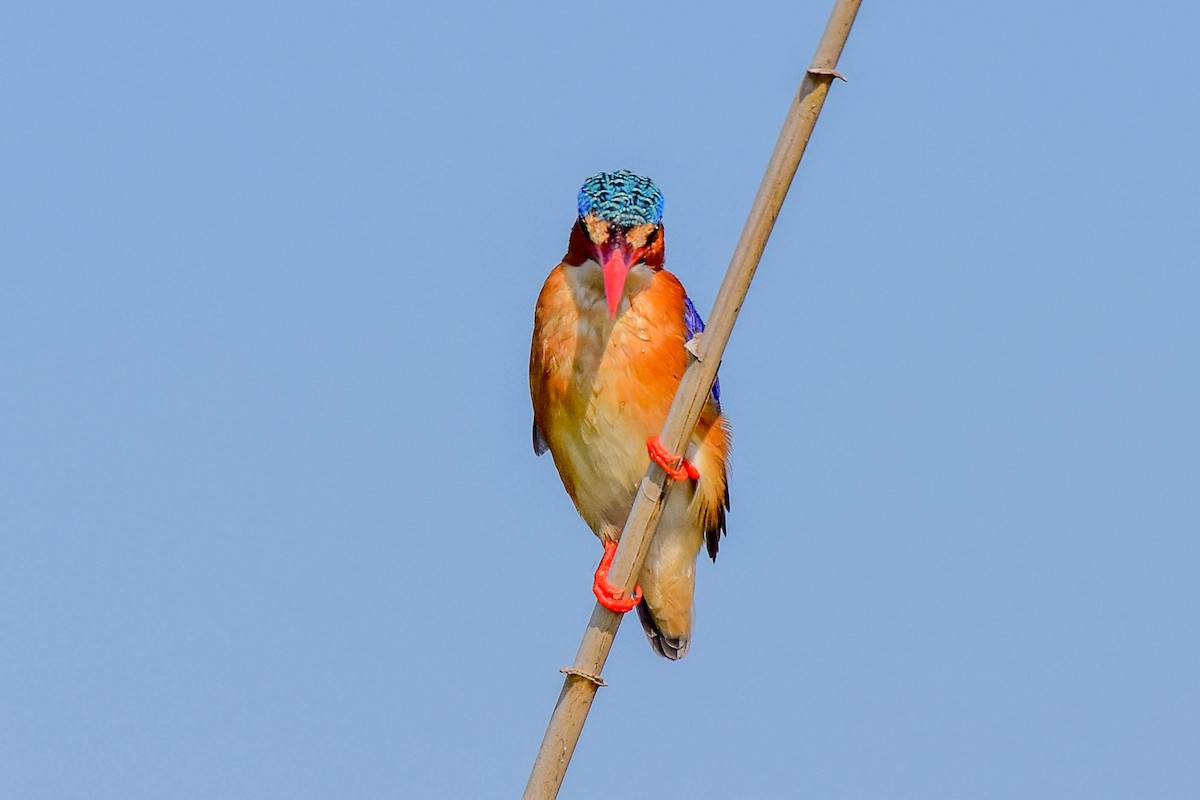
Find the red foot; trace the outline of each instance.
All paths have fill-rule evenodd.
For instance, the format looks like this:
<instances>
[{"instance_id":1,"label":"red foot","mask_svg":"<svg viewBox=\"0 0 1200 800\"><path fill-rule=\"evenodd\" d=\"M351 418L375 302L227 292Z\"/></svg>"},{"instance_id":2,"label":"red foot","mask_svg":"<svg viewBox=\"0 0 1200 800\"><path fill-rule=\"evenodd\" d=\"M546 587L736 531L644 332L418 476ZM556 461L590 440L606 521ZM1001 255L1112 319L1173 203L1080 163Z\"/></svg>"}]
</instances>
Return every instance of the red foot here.
<instances>
[{"instance_id":1,"label":"red foot","mask_svg":"<svg viewBox=\"0 0 1200 800\"><path fill-rule=\"evenodd\" d=\"M660 465L674 480L679 481L689 478L693 480L699 479L701 473L690 461L670 453L662 443L658 435L653 435L647 441L647 448L650 458Z\"/></svg>"},{"instance_id":2,"label":"red foot","mask_svg":"<svg viewBox=\"0 0 1200 800\"><path fill-rule=\"evenodd\" d=\"M617 547L617 542L604 541L604 554L596 570L593 585L593 591L599 603L609 610L618 613L624 614L635 608L642 598L642 590L636 584L632 598L624 598L625 589L611 585L607 578Z\"/></svg>"}]
</instances>

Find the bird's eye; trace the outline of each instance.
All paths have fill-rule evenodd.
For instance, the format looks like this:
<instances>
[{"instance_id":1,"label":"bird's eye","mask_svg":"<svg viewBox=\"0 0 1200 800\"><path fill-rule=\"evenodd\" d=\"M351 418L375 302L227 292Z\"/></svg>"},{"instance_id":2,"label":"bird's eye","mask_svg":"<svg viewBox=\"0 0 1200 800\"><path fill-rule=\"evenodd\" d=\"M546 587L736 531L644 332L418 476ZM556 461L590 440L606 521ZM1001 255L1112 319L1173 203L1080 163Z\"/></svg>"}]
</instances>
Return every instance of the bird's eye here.
<instances>
[{"instance_id":1,"label":"bird's eye","mask_svg":"<svg viewBox=\"0 0 1200 800\"><path fill-rule=\"evenodd\" d=\"M586 240L590 241L591 239L588 228L583 219L579 218L577 221L577 227Z\"/></svg>"},{"instance_id":2,"label":"bird's eye","mask_svg":"<svg viewBox=\"0 0 1200 800\"><path fill-rule=\"evenodd\" d=\"M660 228L656 226L647 234L645 245L647 246L652 245L658 238L660 234Z\"/></svg>"}]
</instances>

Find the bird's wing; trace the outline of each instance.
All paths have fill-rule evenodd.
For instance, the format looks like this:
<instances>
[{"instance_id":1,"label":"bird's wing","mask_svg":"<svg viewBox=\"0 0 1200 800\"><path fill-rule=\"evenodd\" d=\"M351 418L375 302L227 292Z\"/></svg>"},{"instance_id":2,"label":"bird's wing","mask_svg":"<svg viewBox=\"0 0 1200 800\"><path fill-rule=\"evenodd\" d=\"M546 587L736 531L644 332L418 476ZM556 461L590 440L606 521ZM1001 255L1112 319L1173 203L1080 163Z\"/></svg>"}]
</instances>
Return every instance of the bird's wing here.
<instances>
[{"instance_id":1,"label":"bird's wing","mask_svg":"<svg viewBox=\"0 0 1200 800\"><path fill-rule=\"evenodd\" d=\"M712 386L712 405L705 416L709 418L709 424L717 424L722 426L724 435L720 437L722 453L722 471L719 496L708 503L703 523L705 542L709 556L715 561L721 536L726 534L726 514L730 507L729 490L724 460L728 451L729 433L727 422L723 419L716 421L720 414L720 385L718 377ZM692 339L705 328L704 322L690 298L684 297L684 318L687 340Z\"/></svg>"},{"instance_id":2,"label":"bird's wing","mask_svg":"<svg viewBox=\"0 0 1200 800\"><path fill-rule=\"evenodd\" d=\"M535 420L532 425L532 443L534 451L537 456L541 456L549 449L549 445L544 435L537 425Z\"/></svg>"},{"instance_id":3,"label":"bird's wing","mask_svg":"<svg viewBox=\"0 0 1200 800\"><path fill-rule=\"evenodd\" d=\"M684 300L684 318L686 330L686 336L689 341L694 338L699 333L703 332L705 328L704 322L690 298L685 295ZM713 398L719 402L720 396L720 390L719 377L714 382L712 389Z\"/></svg>"}]
</instances>

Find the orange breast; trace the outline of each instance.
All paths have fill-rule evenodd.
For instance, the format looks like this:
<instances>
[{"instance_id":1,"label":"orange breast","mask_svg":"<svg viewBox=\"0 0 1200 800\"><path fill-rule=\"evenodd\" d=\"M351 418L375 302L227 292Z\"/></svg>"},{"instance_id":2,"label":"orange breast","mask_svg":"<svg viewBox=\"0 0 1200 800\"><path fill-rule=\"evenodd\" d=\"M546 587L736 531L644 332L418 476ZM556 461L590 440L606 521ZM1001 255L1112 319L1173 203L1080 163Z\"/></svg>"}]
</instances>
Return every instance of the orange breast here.
<instances>
[{"instance_id":1,"label":"orange breast","mask_svg":"<svg viewBox=\"0 0 1200 800\"><path fill-rule=\"evenodd\" d=\"M686 365L683 288L672 274L640 266L631 270L616 321L609 319L599 269L589 262L579 267L560 265L549 275L538 301L530 368L530 380L536 424L546 437L565 486L585 519L598 535L606 524L622 526L638 483L647 468L646 439L660 430Z\"/></svg>"}]
</instances>

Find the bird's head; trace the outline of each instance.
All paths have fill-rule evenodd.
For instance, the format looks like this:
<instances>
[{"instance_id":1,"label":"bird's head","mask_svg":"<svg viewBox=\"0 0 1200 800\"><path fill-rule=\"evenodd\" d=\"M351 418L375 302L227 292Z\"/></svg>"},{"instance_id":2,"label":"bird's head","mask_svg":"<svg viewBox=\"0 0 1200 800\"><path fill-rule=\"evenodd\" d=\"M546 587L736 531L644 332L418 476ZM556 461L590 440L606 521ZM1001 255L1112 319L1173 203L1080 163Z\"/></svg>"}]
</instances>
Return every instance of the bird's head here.
<instances>
[{"instance_id":1,"label":"bird's head","mask_svg":"<svg viewBox=\"0 0 1200 800\"><path fill-rule=\"evenodd\" d=\"M645 264L653 269L661 269L664 259L664 235L662 223L663 195L652 180L627 170L596 174L585 181L578 195L578 218L573 229L565 262L577 266L591 260L601 267L610 318L615 318L624 290L627 274L636 264Z\"/></svg>"}]
</instances>

